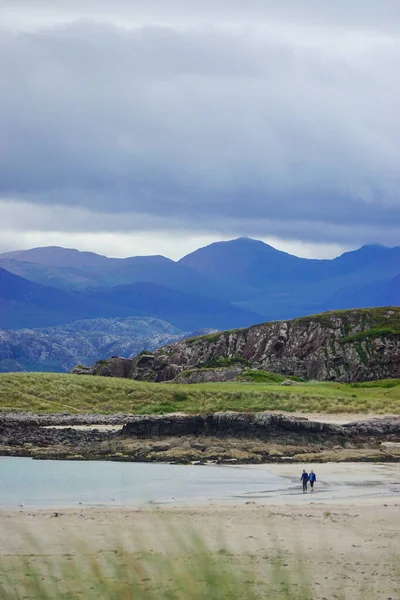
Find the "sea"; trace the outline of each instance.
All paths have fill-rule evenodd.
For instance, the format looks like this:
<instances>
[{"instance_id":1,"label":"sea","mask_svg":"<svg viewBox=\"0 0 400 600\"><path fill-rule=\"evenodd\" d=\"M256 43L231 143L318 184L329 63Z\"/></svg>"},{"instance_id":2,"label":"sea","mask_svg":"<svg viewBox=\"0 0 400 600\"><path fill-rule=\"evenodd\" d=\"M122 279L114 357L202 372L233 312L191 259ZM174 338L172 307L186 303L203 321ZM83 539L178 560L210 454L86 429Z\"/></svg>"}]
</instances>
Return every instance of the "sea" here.
<instances>
[{"instance_id":1,"label":"sea","mask_svg":"<svg viewBox=\"0 0 400 600\"><path fill-rule=\"evenodd\" d=\"M81 506L105 507L112 506L140 506L148 504L166 504L205 503L215 500L245 502L255 495L258 497L287 488L287 480L265 470L231 466L197 465L172 465L168 464L101 461L80 461L34 460L29 458L9 457L0 457L0 508L14 508L18 507L35 508L67 508Z\"/></svg>"}]
</instances>

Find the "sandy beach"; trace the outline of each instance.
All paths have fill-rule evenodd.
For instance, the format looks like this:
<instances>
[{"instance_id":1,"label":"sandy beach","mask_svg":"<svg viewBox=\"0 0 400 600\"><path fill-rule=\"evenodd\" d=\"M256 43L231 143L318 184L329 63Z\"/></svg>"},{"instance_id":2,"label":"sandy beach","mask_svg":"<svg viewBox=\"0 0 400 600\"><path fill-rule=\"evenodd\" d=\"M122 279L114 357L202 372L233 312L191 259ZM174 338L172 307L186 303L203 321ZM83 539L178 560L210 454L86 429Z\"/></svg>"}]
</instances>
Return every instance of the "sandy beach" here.
<instances>
[{"instance_id":1,"label":"sandy beach","mask_svg":"<svg viewBox=\"0 0 400 600\"><path fill-rule=\"evenodd\" d=\"M299 486L285 492L252 498L240 503L211 502L206 505L133 508L95 508L81 507L63 510L32 510L24 509L0 511L2 537L0 560L3 568L9 573L16 568L21 557L29 555L35 561L70 560L83 540L93 557L108 555L122 544L130 552L181 552L176 546L176 534L192 530L200 535L212 549L217 551L228 560L230 555L239 556L242 563L251 565L260 579L267 577L279 549L283 569L288 569L293 577L305 577L312 583L317 600L336 598L356 600L366 597L381 600L400 599L400 466L395 464L376 465L360 464L323 464L316 469L318 482L314 493L302 494ZM285 477L294 484L299 475L299 465L264 465L251 468L265 469ZM39 542L34 548L27 540L27 533Z\"/></svg>"}]
</instances>

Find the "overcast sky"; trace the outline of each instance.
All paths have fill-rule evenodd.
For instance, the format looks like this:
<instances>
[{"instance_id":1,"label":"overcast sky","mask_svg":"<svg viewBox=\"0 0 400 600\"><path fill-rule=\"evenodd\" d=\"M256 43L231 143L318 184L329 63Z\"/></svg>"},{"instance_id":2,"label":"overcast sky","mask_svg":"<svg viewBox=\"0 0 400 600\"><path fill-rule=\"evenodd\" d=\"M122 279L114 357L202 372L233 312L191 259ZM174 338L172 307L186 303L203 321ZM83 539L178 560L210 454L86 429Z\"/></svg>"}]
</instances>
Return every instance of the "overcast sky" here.
<instances>
[{"instance_id":1,"label":"overcast sky","mask_svg":"<svg viewBox=\"0 0 400 600\"><path fill-rule=\"evenodd\" d=\"M279 248L304 256L327 257L369 243L400 245L400 4L399 0L304 0L195 0L113 0L2 0L0 26L0 251L43 245L62 245L117 256L160 254L175 258L212 241L241 236L260 238Z\"/></svg>"}]
</instances>

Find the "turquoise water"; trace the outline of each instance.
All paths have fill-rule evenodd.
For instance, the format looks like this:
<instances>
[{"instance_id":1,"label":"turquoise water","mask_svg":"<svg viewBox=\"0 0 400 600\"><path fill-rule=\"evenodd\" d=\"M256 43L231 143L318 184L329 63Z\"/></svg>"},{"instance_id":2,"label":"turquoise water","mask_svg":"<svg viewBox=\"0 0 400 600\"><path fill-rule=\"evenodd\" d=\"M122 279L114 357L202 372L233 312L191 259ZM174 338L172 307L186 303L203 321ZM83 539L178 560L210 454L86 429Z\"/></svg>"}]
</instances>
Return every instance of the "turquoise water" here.
<instances>
[{"instance_id":1,"label":"turquoise water","mask_svg":"<svg viewBox=\"0 0 400 600\"><path fill-rule=\"evenodd\" d=\"M168 503L191 501L207 501L217 499L233 499L245 501L251 494L262 494L287 487L287 481L266 471L248 468L159 464L89 461L39 461L26 458L0 457L0 508L13 508L22 504L26 507L73 507L80 504L88 506L125 506L140 505L147 502Z\"/></svg>"}]
</instances>

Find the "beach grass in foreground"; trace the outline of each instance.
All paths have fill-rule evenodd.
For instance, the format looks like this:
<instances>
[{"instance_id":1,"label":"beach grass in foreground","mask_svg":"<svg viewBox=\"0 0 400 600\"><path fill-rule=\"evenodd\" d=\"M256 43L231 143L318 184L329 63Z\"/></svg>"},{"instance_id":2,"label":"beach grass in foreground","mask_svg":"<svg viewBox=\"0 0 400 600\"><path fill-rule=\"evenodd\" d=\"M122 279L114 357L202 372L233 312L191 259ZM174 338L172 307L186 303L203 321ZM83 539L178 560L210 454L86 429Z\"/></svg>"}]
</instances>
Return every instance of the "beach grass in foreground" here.
<instances>
[{"instance_id":1,"label":"beach grass in foreground","mask_svg":"<svg viewBox=\"0 0 400 600\"><path fill-rule=\"evenodd\" d=\"M200 535L195 533L189 526L185 531L162 527L161 533L169 535L169 551L151 549L143 550L133 549L131 543L119 543L112 549L98 551L85 542L64 538L66 551L59 554L50 555L41 541L31 536L25 536L25 554L5 555L0 558L0 596L2 600L69 600L80 598L87 600L312 600L315 596L311 575L304 567L301 550L297 551L294 564L288 565L278 542L262 558L262 568L256 566L255 556L248 552L234 552L222 544L219 549L211 548ZM354 600L373 600L366 585L356 593L352 590ZM337 586L335 598L343 599L347 596L342 584ZM147 542L147 535L137 531L140 546ZM52 535L59 535L56 528ZM26 535L21 530L17 535Z\"/></svg>"},{"instance_id":2,"label":"beach grass in foreground","mask_svg":"<svg viewBox=\"0 0 400 600\"><path fill-rule=\"evenodd\" d=\"M318 413L355 413L400 414L400 379L352 384L317 382L306 382L293 386L283 387L276 383L208 383L187 385L179 384L159 384L139 382L127 379L47 373L0 373L0 411L28 411L40 413L101 413L164 414L176 412L195 413L206 413L220 411L272 411Z\"/></svg>"},{"instance_id":3,"label":"beach grass in foreground","mask_svg":"<svg viewBox=\"0 0 400 600\"><path fill-rule=\"evenodd\" d=\"M268 581L259 581L257 575L248 564L242 565L237 557L233 558L228 551L217 553L208 550L201 540L192 540L191 547L184 547L184 554L166 554L151 552L127 553L123 549L105 553L101 557L91 554L87 548L76 555L74 547L68 557L62 557L46 563L39 555L32 554L14 565L14 569L6 571L7 575L0 584L0 593L2 600L68 600L78 598L86 600L246 600L254 600L258 598L294 600L311 600L313 596L306 583L299 588L299 583L293 586L288 572L283 568L281 558L277 556Z\"/></svg>"}]
</instances>

